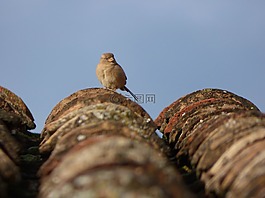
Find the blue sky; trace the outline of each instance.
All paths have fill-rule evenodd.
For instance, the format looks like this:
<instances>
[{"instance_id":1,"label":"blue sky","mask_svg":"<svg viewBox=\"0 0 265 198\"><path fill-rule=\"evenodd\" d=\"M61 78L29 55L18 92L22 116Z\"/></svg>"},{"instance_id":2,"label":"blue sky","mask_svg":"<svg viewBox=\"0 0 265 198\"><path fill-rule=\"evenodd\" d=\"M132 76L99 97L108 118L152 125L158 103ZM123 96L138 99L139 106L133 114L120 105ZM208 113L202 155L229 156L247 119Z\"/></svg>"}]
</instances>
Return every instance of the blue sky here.
<instances>
[{"instance_id":1,"label":"blue sky","mask_svg":"<svg viewBox=\"0 0 265 198\"><path fill-rule=\"evenodd\" d=\"M78 90L90 87L102 87L95 76L95 69L101 54L105 52L114 52L117 61L124 69L128 78L127 85L136 94L155 94L155 103L146 103L141 104L154 119L167 106L182 96L202 88L219 88L229 90L250 100L265 112L265 11L265 1L229 0L218 1L206 0L207 1L187 0L183 1L171 0L159 1L155 0L135 1L117 0L111 1L100 0L96 1L88 0L71 1L41 0L0 0L0 64L1 72L0 85L9 89L21 97L34 115L38 127L33 131L38 132L42 130L45 120L52 109L59 101Z\"/></svg>"}]
</instances>

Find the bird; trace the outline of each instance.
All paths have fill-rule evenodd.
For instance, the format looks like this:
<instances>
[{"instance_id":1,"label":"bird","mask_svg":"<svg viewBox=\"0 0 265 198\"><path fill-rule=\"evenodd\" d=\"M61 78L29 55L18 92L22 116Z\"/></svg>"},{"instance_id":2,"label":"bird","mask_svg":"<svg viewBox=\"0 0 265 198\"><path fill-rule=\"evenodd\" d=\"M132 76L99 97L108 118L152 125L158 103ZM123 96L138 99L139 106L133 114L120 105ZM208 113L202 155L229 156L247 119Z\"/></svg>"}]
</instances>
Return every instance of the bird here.
<instances>
[{"instance_id":1,"label":"bird","mask_svg":"<svg viewBox=\"0 0 265 198\"><path fill-rule=\"evenodd\" d=\"M113 53L103 53L101 56L100 61L96 68L96 73L97 77L100 82L104 87L109 89L115 91L118 89L129 92L136 101L138 101L138 100L137 96L133 93L125 86L127 78L125 73L123 69L116 61Z\"/></svg>"}]
</instances>

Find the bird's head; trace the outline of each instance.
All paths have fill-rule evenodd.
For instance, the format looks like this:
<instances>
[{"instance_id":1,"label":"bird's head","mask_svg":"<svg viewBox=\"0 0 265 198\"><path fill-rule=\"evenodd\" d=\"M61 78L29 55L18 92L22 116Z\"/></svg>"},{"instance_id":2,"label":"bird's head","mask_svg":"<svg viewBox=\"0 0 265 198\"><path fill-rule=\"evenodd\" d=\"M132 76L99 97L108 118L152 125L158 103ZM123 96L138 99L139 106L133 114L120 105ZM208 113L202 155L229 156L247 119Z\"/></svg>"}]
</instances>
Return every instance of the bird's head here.
<instances>
[{"instance_id":1,"label":"bird's head","mask_svg":"<svg viewBox=\"0 0 265 198\"><path fill-rule=\"evenodd\" d=\"M101 55L101 59L109 62L115 62L114 54L112 53L104 53Z\"/></svg>"}]
</instances>

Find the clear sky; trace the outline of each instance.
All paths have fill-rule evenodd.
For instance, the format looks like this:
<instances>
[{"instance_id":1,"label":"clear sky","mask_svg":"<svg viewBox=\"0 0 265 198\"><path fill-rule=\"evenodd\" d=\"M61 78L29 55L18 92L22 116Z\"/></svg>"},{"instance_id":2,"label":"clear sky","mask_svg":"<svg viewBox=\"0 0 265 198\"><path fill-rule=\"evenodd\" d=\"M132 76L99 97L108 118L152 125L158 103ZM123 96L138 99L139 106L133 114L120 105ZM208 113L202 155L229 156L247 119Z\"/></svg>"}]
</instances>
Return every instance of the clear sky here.
<instances>
[{"instance_id":1,"label":"clear sky","mask_svg":"<svg viewBox=\"0 0 265 198\"><path fill-rule=\"evenodd\" d=\"M48 115L52 109L60 100L81 89L92 87L102 87L95 76L95 69L101 54L105 52L114 52L117 61L124 69L128 78L127 85L136 94L155 94L155 103L147 102L141 104L154 119L167 106L182 96L202 88L219 88L231 91L250 100L265 112L265 1L231 0L214 1L210 0L201 1L195 0L149 0L139 1L117 0L110 1L104 0L93 1L89 0L0 0L0 85L9 89L22 98L34 115L37 127L33 132L40 132Z\"/></svg>"}]
</instances>

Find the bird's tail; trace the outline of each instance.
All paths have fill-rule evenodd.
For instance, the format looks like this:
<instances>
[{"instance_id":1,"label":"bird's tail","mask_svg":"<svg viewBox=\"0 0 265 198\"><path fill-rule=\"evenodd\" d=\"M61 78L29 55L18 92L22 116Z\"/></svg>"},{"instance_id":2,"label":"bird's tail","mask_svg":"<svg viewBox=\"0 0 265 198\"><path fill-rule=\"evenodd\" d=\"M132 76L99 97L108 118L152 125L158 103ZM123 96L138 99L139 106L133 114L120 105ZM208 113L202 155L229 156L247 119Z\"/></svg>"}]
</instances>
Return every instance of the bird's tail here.
<instances>
[{"instance_id":1,"label":"bird's tail","mask_svg":"<svg viewBox=\"0 0 265 198\"><path fill-rule=\"evenodd\" d=\"M138 100L137 96L130 91L126 86L124 86L124 90L130 93L137 102Z\"/></svg>"}]
</instances>

